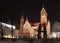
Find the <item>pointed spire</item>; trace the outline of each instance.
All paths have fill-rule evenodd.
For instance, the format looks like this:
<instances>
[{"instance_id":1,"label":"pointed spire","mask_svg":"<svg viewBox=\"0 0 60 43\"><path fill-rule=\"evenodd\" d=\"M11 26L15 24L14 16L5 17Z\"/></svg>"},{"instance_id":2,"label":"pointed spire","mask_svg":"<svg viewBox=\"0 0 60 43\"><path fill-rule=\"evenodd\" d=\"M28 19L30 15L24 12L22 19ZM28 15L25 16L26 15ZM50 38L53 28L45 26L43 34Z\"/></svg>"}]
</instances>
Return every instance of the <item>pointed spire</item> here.
<instances>
[{"instance_id":1,"label":"pointed spire","mask_svg":"<svg viewBox=\"0 0 60 43\"><path fill-rule=\"evenodd\" d=\"M42 9L40 13L43 15L48 13L46 11L43 4Z\"/></svg>"},{"instance_id":2,"label":"pointed spire","mask_svg":"<svg viewBox=\"0 0 60 43\"><path fill-rule=\"evenodd\" d=\"M45 9L43 4L42 9L42 10L40 11L45 12Z\"/></svg>"},{"instance_id":3,"label":"pointed spire","mask_svg":"<svg viewBox=\"0 0 60 43\"><path fill-rule=\"evenodd\" d=\"M21 19L24 19L23 15L22 14Z\"/></svg>"},{"instance_id":4,"label":"pointed spire","mask_svg":"<svg viewBox=\"0 0 60 43\"><path fill-rule=\"evenodd\" d=\"M20 20L23 21L24 21L24 19L23 15L22 15Z\"/></svg>"},{"instance_id":5,"label":"pointed spire","mask_svg":"<svg viewBox=\"0 0 60 43\"><path fill-rule=\"evenodd\" d=\"M24 21L23 12L22 10L22 12L21 21Z\"/></svg>"},{"instance_id":6,"label":"pointed spire","mask_svg":"<svg viewBox=\"0 0 60 43\"><path fill-rule=\"evenodd\" d=\"M26 21L28 21L28 16L26 16Z\"/></svg>"},{"instance_id":7,"label":"pointed spire","mask_svg":"<svg viewBox=\"0 0 60 43\"><path fill-rule=\"evenodd\" d=\"M41 7L44 8L44 5Z\"/></svg>"}]
</instances>

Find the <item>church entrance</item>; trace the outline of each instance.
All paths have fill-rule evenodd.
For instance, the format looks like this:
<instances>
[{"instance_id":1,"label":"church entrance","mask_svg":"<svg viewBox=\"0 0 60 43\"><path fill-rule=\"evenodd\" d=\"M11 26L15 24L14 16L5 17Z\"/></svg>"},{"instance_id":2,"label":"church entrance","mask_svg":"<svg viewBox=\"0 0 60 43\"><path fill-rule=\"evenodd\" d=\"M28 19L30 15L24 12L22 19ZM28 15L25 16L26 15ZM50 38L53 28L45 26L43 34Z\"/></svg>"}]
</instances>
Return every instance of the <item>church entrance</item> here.
<instances>
[{"instance_id":1,"label":"church entrance","mask_svg":"<svg viewBox=\"0 0 60 43\"><path fill-rule=\"evenodd\" d=\"M47 36L46 25L44 24L40 24L38 30L38 38L47 38Z\"/></svg>"}]
</instances>

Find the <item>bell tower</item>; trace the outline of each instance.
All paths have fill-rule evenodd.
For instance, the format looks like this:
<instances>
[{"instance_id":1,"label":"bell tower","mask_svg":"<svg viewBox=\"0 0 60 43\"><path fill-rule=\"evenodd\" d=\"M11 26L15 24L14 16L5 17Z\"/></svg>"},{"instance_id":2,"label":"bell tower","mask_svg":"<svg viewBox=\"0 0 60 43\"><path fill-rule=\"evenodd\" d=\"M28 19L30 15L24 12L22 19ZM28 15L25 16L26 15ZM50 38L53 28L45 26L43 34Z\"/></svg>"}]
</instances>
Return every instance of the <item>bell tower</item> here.
<instances>
[{"instance_id":1,"label":"bell tower","mask_svg":"<svg viewBox=\"0 0 60 43\"><path fill-rule=\"evenodd\" d=\"M45 9L43 5L41 12L40 13L41 17L40 18L40 23L38 31L39 36L38 34L38 38L47 38L47 32L46 28L47 22L47 11L46 13Z\"/></svg>"},{"instance_id":2,"label":"bell tower","mask_svg":"<svg viewBox=\"0 0 60 43\"><path fill-rule=\"evenodd\" d=\"M47 21L47 13L43 5L41 12L40 11L41 17L40 19L42 20L40 20L42 24L46 23Z\"/></svg>"},{"instance_id":3,"label":"bell tower","mask_svg":"<svg viewBox=\"0 0 60 43\"><path fill-rule=\"evenodd\" d=\"M24 19L23 15L22 14L20 21L20 33L23 33L23 31Z\"/></svg>"}]
</instances>

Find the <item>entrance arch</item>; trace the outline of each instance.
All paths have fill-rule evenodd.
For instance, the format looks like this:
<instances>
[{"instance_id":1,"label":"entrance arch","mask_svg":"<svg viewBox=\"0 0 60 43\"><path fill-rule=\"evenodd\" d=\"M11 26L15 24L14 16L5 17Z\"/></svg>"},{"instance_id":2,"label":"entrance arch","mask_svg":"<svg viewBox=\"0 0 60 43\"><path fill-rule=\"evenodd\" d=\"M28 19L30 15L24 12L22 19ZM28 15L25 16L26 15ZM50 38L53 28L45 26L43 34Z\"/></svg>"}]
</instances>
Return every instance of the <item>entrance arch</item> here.
<instances>
[{"instance_id":1,"label":"entrance arch","mask_svg":"<svg viewBox=\"0 0 60 43\"><path fill-rule=\"evenodd\" d=\"M47 32L45 23L43 24L39 24L38 33L38 38L47 38Z\"/></svg>"}]
</instances>

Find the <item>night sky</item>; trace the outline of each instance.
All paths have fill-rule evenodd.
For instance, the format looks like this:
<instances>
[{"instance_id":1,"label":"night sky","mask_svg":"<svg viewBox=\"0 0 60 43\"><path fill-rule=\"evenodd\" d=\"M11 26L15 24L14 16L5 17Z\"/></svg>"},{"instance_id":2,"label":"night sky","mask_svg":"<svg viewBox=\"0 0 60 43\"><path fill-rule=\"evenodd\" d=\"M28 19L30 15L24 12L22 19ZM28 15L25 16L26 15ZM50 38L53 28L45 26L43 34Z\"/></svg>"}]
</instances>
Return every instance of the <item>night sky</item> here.
<instances>
[{"instance_id":1,"label":"night sky","mask_svg":"<svg viewBox=\"0 0 60 43\"><path fill-rule=\"evenodd\" d=\"M19 27L19 22L21 15L22 17L22 11L23 13L24 18L26 18L27 15L30 23L31 21L32 23L35 22L39 22L40 15L40 11L41 11L43 4L48 14L48 18L50 19L51 23L51 24L55 21L57 20L60 21L60 1L58 0L2 0L0 3L1 3L0 8L0 19L1 17L0 21L7 23L7 22L11 21L13 25L17 25L15 26Z\"/></svg>"}]
</instances>

